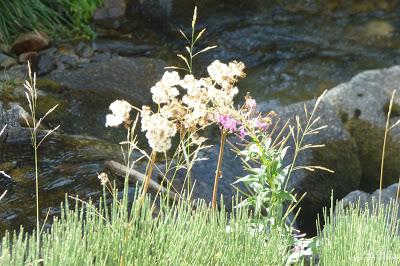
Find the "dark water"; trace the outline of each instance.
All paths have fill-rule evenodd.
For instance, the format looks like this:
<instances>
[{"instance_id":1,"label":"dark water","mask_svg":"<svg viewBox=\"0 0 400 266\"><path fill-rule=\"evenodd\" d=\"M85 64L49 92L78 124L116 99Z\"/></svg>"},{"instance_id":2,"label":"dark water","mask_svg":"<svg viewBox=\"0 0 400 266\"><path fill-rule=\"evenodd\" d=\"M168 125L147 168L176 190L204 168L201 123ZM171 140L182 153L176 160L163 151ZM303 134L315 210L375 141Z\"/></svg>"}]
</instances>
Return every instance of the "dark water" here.
<instances>
[{"instance_id":1,"label":"dark water","mask_svg":"<svg viewBox=\"0 0 400 266\"><path fill-rule=\"evenodd\" d=\"M217 7L211 11L203 7L199 8L199 27L207 27L207 32L199 45L199 49L209 45L218 45L218 48L199 57L195 64L195 73L204 74L204 67L215 59L223 61L238 60L243 61L247 67L247 78L240 83L241 95L248 91L260 102L272 108L315 97L323 91L348 80L358 73L366 70L391 66L400 63L400 6L394 2L374 1L367 3L354 3L350 1L338 5L336 1L328 1L327 4L304 5L288 4L255 4L240 8L233 6ZM42 151L40 163L41 171L40 194L41 212L44 219L49 207L54 206L49 214L57 214L59 204L64 198L66 193L87 199L101 195L101 187L97 179L97 172L101 171L103 161L119 154L119 146L111 144L120 142L124 132L118 131L102 131L104 119L94 118L96 113L104 117L107 103L97 99L92 105L93 113L86 109L91 119L85 119L85 114L78 120L70 119L64 120L71 125L65 132L72 134L85 134L85 129L90 130L90 135L110 141L100 146L84 141L85 145L64 145L72 141L57 139L44 145L48 147ZM22 225L32 229L35 217L33 166L28 141L14 149L6 151L8 158L3 157L0 166L14 178L14 184L8 186L8 194L0 204L0 230L15 229ZM164 27L148 26L141 30L125 35L123 39L139 44L150 45L156 48L149 56L164 59L170 64L177 64L174 54L183 52L184 42L180 40L177 27L187 31L190 24L190 17L188 12L192 7L185 6L181 11L175 10L175 14ZM92 123L97 123L102 126L97 127ZM88 146L97 146L95 150ZM95 105L101 101L103 105Z\"/></svg>"}]
</instances>

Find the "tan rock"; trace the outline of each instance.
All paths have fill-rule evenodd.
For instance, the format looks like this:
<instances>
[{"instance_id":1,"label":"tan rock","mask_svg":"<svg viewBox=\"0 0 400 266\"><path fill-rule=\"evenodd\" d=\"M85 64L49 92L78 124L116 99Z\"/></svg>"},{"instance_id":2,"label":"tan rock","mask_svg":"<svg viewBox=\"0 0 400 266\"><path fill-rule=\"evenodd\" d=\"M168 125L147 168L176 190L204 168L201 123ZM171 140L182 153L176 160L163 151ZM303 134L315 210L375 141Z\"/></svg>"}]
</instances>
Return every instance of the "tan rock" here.
<instances>
[{"instance_id":1,"label":"tan rock","mask_svg":"<svg viewBox=\"0 0 400 266\"><path fill-rule=\"evenodd\" d=\"M45 33L33 32L28 32L30 33L21 34L14 42L12 46L11 51L19 55L23 53L37 51L41 50L47 47L50 43L50 38Z\"/></svg>"}]
</instances>

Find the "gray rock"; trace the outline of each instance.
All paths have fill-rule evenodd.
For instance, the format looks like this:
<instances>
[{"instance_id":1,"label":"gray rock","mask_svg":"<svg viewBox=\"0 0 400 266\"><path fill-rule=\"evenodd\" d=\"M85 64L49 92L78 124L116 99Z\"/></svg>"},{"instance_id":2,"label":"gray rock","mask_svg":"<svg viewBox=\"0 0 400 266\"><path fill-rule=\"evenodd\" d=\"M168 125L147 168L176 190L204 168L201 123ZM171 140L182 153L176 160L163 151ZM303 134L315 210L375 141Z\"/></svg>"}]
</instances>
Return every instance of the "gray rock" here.
<instances>
[{"instance_id":1,"label":"gray rock","mask_svg":"<svg viewBox=\"0 0 400 266\"><path fill-rule=\"evenodd\" d=\"M334 106L338 114L357 143L358 154L362 167L362 177L360 188L365 191L372 192L379 186L380 171L383 140L388 108L391 96L393 90L399 87L400 81L400 65L385 69L366 71L357 75L347 83L343 83L328 91L324 100ZM400 128L394 128L390 133L387 141L387 145L385 161L384 186L389 185L397 181L400 174L400 156L399 152L400 146ZM394 102L393 112L390 120L392 124L400 118L400 94L397 92Z\"/></svg>"},{"instance_id":2,"label":"gray rock","mask_svg":"<svg viewBox=\"0 0 400 266\"><path fill-rule=\"evenodd\" d=\"M121 26L121 22L125 20L125 14L127 11L127 0L105 0L102 5L94 12L93 16L93 20L95 24L105 28L112 29L117 29Z\"/></svg>"},{"instance_id":3,"label":"gray rock","mask_svg":"<svg viewBox=\"0 0 400 266\"><path fill-rule=\"evenodd\" d=\"M9 68L11 66L16 64L17 63L15 59L11 57L4 54L0 53L0 68Z\"/></svg>"},{"instance_id":4,"label":"gray rock","mask_svg":"<svg viewBox=\"0 0 400 266\"><path fill-rule=\"evenodd\" d=\"M113 19L121 17L125 15L127 5L125 0L105 0L101 6L95 10L93 17L94 21L99 20Z\"/></svg>"},{"instance_id":5,"label":"gray rock","mask_svg":"<svg viewBox=\"0 0 400 266\"><path fill-rule=\"evenodd\" d=\"M5 70L7 71L0 71L0 82L3 81L24 80L27 75L27 66L25 65L15 65Z\"/></svg>"},{"instance_id":6,"label":"gray rock","mask_svg":"<svg viewBox=\"0 0 400 266\"><path fill-rule=\"evenodd\" d=\"M7 124L8 126L15 127L21 127L21 125L25 125L25 119L30 119L30 116L19 104L15 103L5 104L1 102L0 103L0 129L1 129Z\"/></svg>"},{"instance_id":7,"label":"gray rock","mask_svg":"<svg viewBox=\"0 0 400 266\"><path fill-rule=\"evenodd\" d=\"M91 63L79 69L68 71L55 71L51 73L50 78L60 84L69 88L79 90L92 89L102 91L116 92L124 96L134 104L140 105L151 101L151 96L150 89L162 76L166 64L161 60L146 58L128 58L118 57L105 62Z\"/></svg>"},{"instance_id":8,"label":"gray rock","mask_svg":"<svg viewBox=\"0 0 400 266\"><path fill-rule=\"evenodd\" d=\"M153 19L161 21L165 21L171 14L174 0L139 0L140 9L142 14L143 15L147 18Z\"/></svg>"},{"instance_id":9,"label":"gray rock","mask_svg":"<svg viewBox=\"0 0 400 266\"><path fill-rule=\"evenodd\" d=\"M334 107L327 103L321 103L318 108L315 114L315 118L320 117L319 121L315 124L314 128L326 125L327 128L320 130L319 134L312 134L304 137L303 145L307 144L320 145L324 143L325 147L312 149L308 149L300 151L294 166L321 166L334 171L334 174L323 170L310 171L303 169L297 170L293 172L288 184L289 189L293 188L295 192L299 196L307 193L305 197L300 203L302 210L299 215L298 224L304 231L315 230L315 221L317 214L321 211L324 206L329 206L332 189L335 198L341 198L353 190L357 189L359 185L361 174L360 162L357 157L357 151L355 143L337 116ZM315 100L298 103L276 109L277 116L281 121L281 125L290 119L290 125L295 127L296 123L295 115L299 116L304 129L306 121L304 113L304 105L306 105L309 114L315 105ZM290 146L284 162L288 165L292 162L294 155L294 144L292 139L286 144Z\"/></svg>"},{"instance_id":10,"label":"gray rock","mask_svg":"<svg viewBox=\"0 0 400 266\"><path fill-rule=\"evenodd\" d=\"M110 40L104 39L102 40L96 40L93 45L95 48L96 52L105 53L109 52L117 54L121 56L134 56L146 54L155 49L153 47L149 45L137 45L129 41L117 40Z\"/></svg>"},{"instance_id":11,"label":"gray rock","mask_svg":"<svg viewBox=\"0 0 400 266\"><path fill-rule=\"evenodd\" d=\"M368 207L369 210L372 210L379 201L379 196L380 192L378 188L376 191L371 194L358 190L352 192L347 195L339 202L339 206L345 208L359 204L361 209ZM385 207L389 206L395 202L396 202L397 194L399 183L395 183L383 189L382 188L381 197L381 202ZM397 217L400 218L400 208L398 211Z\"/></svg>"},{"instance_id":12,"label":"gray rock","mask_svg":"<svg viewBox=\"0 0 400 266\"><path fill-rule=\"evenodd\" d=\"M37 70L37 74L40 76L45 75L57 68L57 50L55 47L51 47L53 48L50 48L40 52L38 56Z\"/></svg>"}]
</instances>

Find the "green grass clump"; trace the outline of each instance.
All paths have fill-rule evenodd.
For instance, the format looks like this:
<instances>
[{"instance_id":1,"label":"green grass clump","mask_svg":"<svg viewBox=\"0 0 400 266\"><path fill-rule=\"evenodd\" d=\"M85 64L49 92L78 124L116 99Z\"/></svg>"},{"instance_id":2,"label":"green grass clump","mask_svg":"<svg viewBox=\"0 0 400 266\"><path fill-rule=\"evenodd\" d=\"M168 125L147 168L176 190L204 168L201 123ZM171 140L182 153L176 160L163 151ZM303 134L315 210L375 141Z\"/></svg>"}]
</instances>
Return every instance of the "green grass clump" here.
<instances>
[{"instance_id":1,"label":"green grass clump","mask_svg":"<svg viewBox=\"0 0 400 266\"><path fill-rule=\"evenodd\" d=\"M151 205L149 201L145 201L139 213L134 204L130 215L126 204L115 201L111 206L102 204L98 209L89 203L77 204L73 210L67 204L59 218L55 220L50 231L41 233L41 242L40 257L45 265L284 265L288 255L288 237L277 233L251 233L251 221L247 218L247 214L238 209L228 218L224 211L211 211L205 204L201 204L195 209L183 202L173 206L161 203L160 209L155 218L151 211ZM0 265L35 265L37 256L35 252L36 246L35 234L25 234L21 232L12 236L8 232L3 239L0 255Z\"/></svg>"},{"instance_id":2,"label":"green grass clump","mask_svg":"<svg viewBox=\"0 0 400 266\"><path fill-rule=\"evenodd\" d=\"M0 1L0 43L11 44L19 34L35 30L47 33L52 37L94 37L94 33L89 26L89 22L92 14L95 10L102 2L102 0L14 0L12 1Z\"/></svg>"},{"instance_id":3,"label":"green grass clump","mask_svg":"<svg viewBox=\"0 0 400 266\"><path fill-rule=\"evenodd\" d=\"M352 206L344 210L340 205L336 207L336 212L331 211L329 215L325 213L325 219L326 223L323 231L319 230L319 236L320 240L318 252L320 256L320 261L321 265L358 265L362 266L367 265L400 265L400 248L399 223L397 216L398 207L394 205L387 206L375 204L372 209L365 208L360 208L358 205Z\"/></svg>"}]
</instances>

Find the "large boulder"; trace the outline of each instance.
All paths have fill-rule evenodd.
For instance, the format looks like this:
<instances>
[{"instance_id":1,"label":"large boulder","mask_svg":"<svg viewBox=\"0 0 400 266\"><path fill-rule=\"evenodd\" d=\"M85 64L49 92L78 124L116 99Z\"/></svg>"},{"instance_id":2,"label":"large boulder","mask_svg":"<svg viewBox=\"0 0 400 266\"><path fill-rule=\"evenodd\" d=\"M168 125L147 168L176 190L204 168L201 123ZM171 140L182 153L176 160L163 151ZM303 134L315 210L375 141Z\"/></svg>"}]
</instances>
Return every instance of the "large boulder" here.
<instances>
[{"instance_id":1,"label":"large boulder","mask_svg":"<svg viewBox=\"0 0 400 266\"><path fill-rule=\"evenodd\" d=\"M311 171L304 169L295 170L292 174L288 183L288 188L293 190L299 197L305 193L307 194L300 203L301 211L297 222L299 227L304 231L310 233L315 233L315 221L324 206L330 206L332 192L335 198L342 198L348 193L358 188L361 175L360 163L357 156L357 149L354 141L349 134L336 114L335 107L323 101L318 107L313 119L320 117L313 127L314 129L324 125L328 126L317 134L310 134L305 136L302 145L310 144L315 145L326 145L321 148L306 149L299 152L294 166L319 166L327 168L335 172L334 173L323 170L319 170ZM294 104L284 107L275 110L281 122L281 126L290 119L290 125L296 128L296 116L299 116L303 130L307 121L304 109L305 105L309 116L316 102L317 101L313 100ZM285 165L292 163L294 156L294 143L291 138L287 143L290 147L285 159Z\"/></svg>"},{"instance_id":2,"label":"large boulder","mask_svg":"<svg viewBox=\"0 0 400 266\"><path fill-rule=\"evenodd\" d=\"M140 57L136 58L130 58L118 57L104 62L90 63L78 69L69 71L55 71L51 73L50 78L63 86L76 90L85 90L89 89L101 91L115 92L125 96L127 100L131 100L132 104L141 105L151 101L151 96L150 89L162 76L166 65L163 61L156 59Z\"/></svg>"},{"instance_id":3,"label":"large boulder","mask_svg":"<svg viewBox=\"0 0 400 266\"><path fill-rule=\"evenodd\" d=\"M360 188L365 191L371 192L379 187L380 172L383 141L388 109L392 91L398 87L400 83L400 66L395 66L390 68L377 70L366 71L357 75L347 83L343 83L328 91L324 101L334 106L339 115L357 144L358 154L362 168L362 176ZM398 181L400 174L400 128L394 128L390 133L387 141L385 161L384 182L384 187ZM400 93L396 93L394 100L394 104L390 121L392 124L400 118Z\"/></svg>"}]
</instances>

